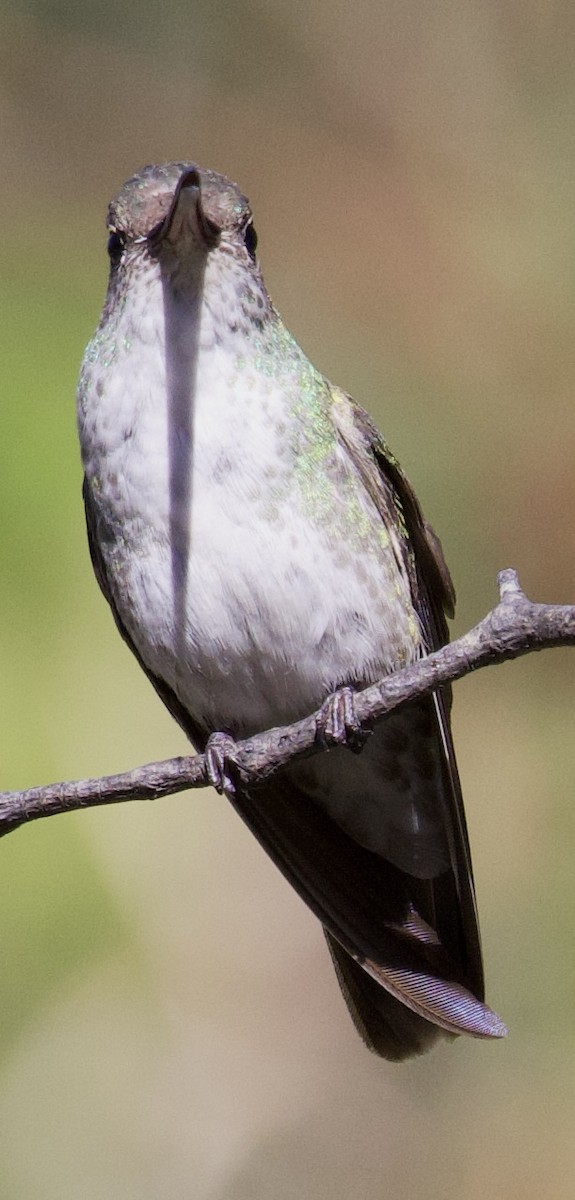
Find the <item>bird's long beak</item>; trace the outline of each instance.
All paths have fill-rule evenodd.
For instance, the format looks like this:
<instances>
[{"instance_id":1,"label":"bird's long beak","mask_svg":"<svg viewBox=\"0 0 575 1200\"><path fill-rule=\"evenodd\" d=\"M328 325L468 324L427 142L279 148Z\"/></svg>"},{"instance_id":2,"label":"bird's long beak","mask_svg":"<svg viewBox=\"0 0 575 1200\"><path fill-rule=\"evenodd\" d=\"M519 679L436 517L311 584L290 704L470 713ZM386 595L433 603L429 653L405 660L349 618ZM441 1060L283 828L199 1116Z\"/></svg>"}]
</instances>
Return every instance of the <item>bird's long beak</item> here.
<instances>
[{"instance_id":1,"label":"bird's long beak","mask_svg":"<svg viewBox=\"0 0 575 1200\"><path fill-rule=\"evenodd\" d=\"M147 236L147 240L151 247L158 248L167 240L174 241L185 228L193 231L199 240L209 249L213 248L219 241L221 229L203 210L200 173L195 167L183 172L178 181L168 213L165 217Z\"/></svg>"}]
</instances>

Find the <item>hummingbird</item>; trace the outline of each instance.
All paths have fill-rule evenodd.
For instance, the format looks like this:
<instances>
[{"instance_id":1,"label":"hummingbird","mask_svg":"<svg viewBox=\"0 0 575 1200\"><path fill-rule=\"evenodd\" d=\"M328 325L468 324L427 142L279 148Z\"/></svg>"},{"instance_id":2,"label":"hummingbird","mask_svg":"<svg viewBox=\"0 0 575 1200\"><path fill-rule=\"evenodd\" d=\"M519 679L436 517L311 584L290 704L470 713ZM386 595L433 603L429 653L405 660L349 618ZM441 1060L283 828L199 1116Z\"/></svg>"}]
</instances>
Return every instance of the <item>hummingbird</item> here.
<instances>
[{"instance_id":1,"label":"hummingbird","mask_svg":"<svg viewBox=\"0 0 575 1200\"><path fill-rule=\"evenodd\" d=\"M208 756L208 773L321 923L348 1009L366 1045L385 1059L400 1060L425 1051L437 1040L460 1034L499 1039L507 1029L484 1001L484 980L469 843L450 729L450 695L447 688L393 711L362 740L352 704L355 692L427 654L448 640L446 616L453 614L454 592L440 545L405 475L366 412L314 367L286 327L268 295L257 256L257 238L249 202L235 183L190 161L147 166L126 182L108 209L109 284L100 323L85 352L78 388L78 424L84 472L84 497L91 561L120 633L190 742ZM257 784L235 786L232 772L234 741L317 712L323 750Z\"/></svg>"}]
</instances>

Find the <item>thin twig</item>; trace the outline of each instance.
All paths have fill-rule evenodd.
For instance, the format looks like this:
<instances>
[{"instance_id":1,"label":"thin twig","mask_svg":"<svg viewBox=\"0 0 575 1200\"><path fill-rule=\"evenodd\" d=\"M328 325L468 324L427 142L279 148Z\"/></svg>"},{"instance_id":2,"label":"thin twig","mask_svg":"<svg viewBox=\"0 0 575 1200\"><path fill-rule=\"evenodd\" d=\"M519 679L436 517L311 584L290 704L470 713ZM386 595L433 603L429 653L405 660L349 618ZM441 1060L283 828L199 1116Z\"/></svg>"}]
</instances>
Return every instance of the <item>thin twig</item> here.
<instances>
[{"instance_id":1,"label":"thin twig","mask_svg":"<svg viewBox=\"0 0 575 1200\"><path fill-rule=\"evenodd\" d=\"M448 684L479 668L499 663L539 649L575 644L575 606L534 604L522 593L515 570L507 569L498 575L500 600L494 609L468 633L437 651L358 693L355 698L355 713L365 730L396 707ZM207 786L206 755L200 754L152 763L122 774L73 782L64 782L20 791L0 793L0 837L28 821L72 810L134 800L154 800L183 790ZM289 726L269 730L236 744L233 765L241 783L255 785L294 759L325 751L317 741L317 712Z\"/></svg>"}]
</instances>

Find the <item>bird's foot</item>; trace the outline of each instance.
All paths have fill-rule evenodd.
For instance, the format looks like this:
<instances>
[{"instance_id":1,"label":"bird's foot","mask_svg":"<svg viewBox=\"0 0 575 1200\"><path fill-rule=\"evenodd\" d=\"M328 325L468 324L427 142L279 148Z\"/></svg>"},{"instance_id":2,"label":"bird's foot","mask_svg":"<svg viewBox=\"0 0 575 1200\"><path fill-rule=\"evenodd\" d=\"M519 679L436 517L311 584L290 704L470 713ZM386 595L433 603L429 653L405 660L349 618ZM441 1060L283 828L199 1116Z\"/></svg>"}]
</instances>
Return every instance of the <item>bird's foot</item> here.
<instances>
[{"instance_id":1,"label":"bird's foot","mask_svg":"<svg viewBox=\"0 0 575 1200\"><path fill-rule=\"evenodd\" d=\"M238 768L237 759L237 744L231 736L222 732L214 732L209 737L205 749L205 769L207 783L213 787L220 794L226 794L233 797L237 789Z\"/></svg>"},{"instance_id":2,"label":"bird's foot","mask_svg":"<svg viewBox=\"0 0 575 1200\"><path fill-rule=\"evenodd\" d=\"M369 736L369 731L363 730L357 717L355 707L355 694L352 688L348 686L344 686L326 699L319 712L316 722L316 735L318 740L326 749L343 744L356 753L360 752Z\"/></svg>"}]
</instances>

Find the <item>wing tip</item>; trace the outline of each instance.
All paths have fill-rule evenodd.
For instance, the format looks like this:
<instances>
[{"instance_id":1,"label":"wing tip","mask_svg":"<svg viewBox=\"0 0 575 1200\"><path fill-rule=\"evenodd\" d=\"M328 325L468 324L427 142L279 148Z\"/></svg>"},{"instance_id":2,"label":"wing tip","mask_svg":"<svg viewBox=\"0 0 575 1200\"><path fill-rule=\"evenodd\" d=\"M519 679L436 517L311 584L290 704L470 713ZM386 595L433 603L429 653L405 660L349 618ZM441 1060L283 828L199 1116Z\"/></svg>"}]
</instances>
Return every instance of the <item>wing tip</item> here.
<instances>
[{"instance_id":1,"label":"wing tip","mask_svg":"<svg viewBox=\"0 0 575 1200\"><path fill-rule=\"evenodd\" d=\"M473 1035L481 1038L498 1040L506 1037L509 1031L508 1028L498 1014L483 1004L483 1014L482 1029ZM470 1030L472 1034L475 1032Z\"/></svg>"}]
</instances>

